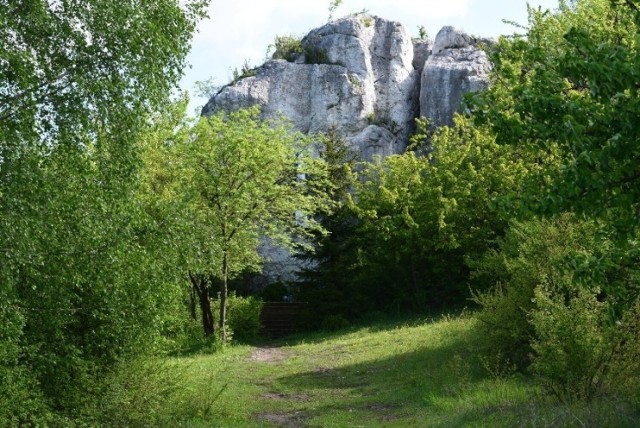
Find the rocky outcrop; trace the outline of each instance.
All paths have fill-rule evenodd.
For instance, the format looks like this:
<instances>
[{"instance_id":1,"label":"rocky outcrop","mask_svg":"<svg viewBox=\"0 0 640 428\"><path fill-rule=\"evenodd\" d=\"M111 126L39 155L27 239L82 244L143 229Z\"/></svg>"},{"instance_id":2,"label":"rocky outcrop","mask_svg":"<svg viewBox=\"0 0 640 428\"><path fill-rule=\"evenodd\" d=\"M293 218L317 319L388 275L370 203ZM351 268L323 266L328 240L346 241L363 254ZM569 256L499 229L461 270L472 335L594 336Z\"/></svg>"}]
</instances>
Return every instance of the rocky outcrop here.
<instances>
[{"instance_id":1,"label":"rocky outcrop","mask_svg":"<svg viewBox=\"0 0 640 428\"><path fill-rule=\"evenodd\" d=\"M402 24L359 13L325 25L310 32L292 52L279 52L279 56L290 60L271 60L255 70L254 75L246 76L227 86L210 99L202 111L203 116L259 104L265 117L272 117L282 113L298 130L306 133L325 132L332 129L345 138L362 160L370 160L375 156L386 156L404 152L417 115L426 116L434 126L450 124L464 94L483 89L488 85L489 60L479 46L490 41L476 39L450 27L442 28L434 41L417 39L412 41ZM265 241L261 251L267 257L263 271L265 282L292 281L301 264L286 251Z\"/></svg>"},{"instance_id":2,"label":"rocky outcrop","mask_svg":"<svg viewBox=\"0 0 640 428\"><path fill-rule=\"evenodd\" d=\"M465 93L482 90L488 86L490 63L481 46L493 43L490 39L477 39L451 27L445 27L439 31L434 41L410 38L405 28L399 23L363 14L358 14L332 22L313 30L301 41L300 52L291 62L283 60L271 60L255 70L255 75L243 78L224 88L208 102L202 111L203 115L261 104L265 118L281 114L288 118L298 130L306 133L325 132L332 128L345 138L362 159L370 161L375 155L384 156L404 152L417 115L427 117L433 126L450 125Z\"/></svg>"},{"instance_id":3,"label":"rocky outcrop","mask_svg":"<svg viewBox=\"0 0 640 428\"><path fill-rule=\"evenodd\" d=\"M458 110L464 94L482 90L487 88L489 81L490 63L486 54L480 47L493 42L489 39L476 39L451 27L444 27L437 35L433 45L432 52L426 61L421 75L420 106L420 115L429 119L432 126L451 125L454 113Z\"/></svg>"},{"instance_id":4,"label":"rocky outcrop","mask_svg":"<svg viewBox=\"0 0 640 428\"><path fill-rule=\"evenodd\" d=\"M431 55L433 47L433 41L428 39L413 39L414 53L412 64L415 70L421 75L425 63L429 56Z\"/></svg>"},{"instance_id":5,"label":"rocky outcrop","mask_svg":"<svg viewBox=\"0 0 640 428\"><path fill-rule=\"evenodd\" d=\"M293 62L273 59L256 70L256 75L245 78L223 89L208 102L201 113L208 115L221 110L235 109L258 103L263 106L263 114L268 117L282 112L301 132L328 131L332 126L367 160L375 154L386 155L403 152L418 111L419 73L413 66L414 48L411 38L405 28L399 23L363 14L359 14L330 23L311 31L302 41L303 54Z\"/></svg>"}]
</instances>

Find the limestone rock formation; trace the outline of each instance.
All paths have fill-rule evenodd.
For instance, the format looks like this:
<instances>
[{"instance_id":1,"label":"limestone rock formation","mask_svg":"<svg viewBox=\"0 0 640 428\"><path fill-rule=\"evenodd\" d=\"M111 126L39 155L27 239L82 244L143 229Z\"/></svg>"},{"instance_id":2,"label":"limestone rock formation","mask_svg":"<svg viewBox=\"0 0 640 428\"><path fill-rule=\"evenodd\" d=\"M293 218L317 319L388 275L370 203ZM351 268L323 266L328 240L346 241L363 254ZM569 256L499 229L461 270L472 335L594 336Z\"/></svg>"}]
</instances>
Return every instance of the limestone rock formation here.
<instances>
[{"instance_id":1,"label":"limestone rock formation","mask_svg":"<svg viewBox=\"0 0 640 428\"><path fill-rule=\"evenodd\" d=\"M413 39L414 53L412 64L415 70L421 75L425 62L432 53L433 45L433 41L429 39Z\"/></svg>"},{"instance_id":2,"label":"limestone rock formation","mask_svg":"<svg viewBox=\"0 0 640 428\"><path fill-rule=\"evenodd\" d=\"M282 113L302 132L328 131L332 126L353 145L354 150L360 151L364 159L370 159L375 154L386 155L403 152L418 111L419 73L413 66L414 46L406 29L399 23L359 13L333 22L311 31L301 42L305 55L293 62L273 59L257 69L255 76L247 77L224 89L212 98L204 108L202 114L208 115L218 111L244 107L257 103L262 105L265 117Z\"/></svg>"},{"instance_id":3,"label":"limestone rock formation","mask_svg":"<svg viewBox=\"0 0 640 428\"><path fill-rule=\"evenodd\" d=\"M490 63L486 54L479 46L492 43L491 39L476 39L451 27L443 27L437 35L433 45L432 52L426 61L422 70L420 90L420 115L429 119L432 126L451 125L453 114L458 110L464 94L482 90L487 88L489 81Z\"/></svg>"}]
</instances>

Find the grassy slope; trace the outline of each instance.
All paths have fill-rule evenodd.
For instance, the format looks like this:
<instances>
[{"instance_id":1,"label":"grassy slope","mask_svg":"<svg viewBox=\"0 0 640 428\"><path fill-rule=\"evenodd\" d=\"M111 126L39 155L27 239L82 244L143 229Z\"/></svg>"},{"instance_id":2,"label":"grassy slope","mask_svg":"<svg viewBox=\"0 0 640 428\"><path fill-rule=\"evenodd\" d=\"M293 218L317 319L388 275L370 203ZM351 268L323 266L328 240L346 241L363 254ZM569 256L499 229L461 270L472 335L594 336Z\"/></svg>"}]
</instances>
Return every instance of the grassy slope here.
<instances>
[{"instance_id":1,"label":"grassy slope","mask_svg":"<svg viewBox=\"0 0 640 428\"><path fill-rule=\"evenodd\" d=\"M527 379L515 377L505 378L489 375L473 351L473 317L465 316L460 318L362 329L339 333L299 337L278 344L276 348L233 346L221 353L175 358L176 363L188 384L164 410L172 414L172 423L187 426L249 427L253 426L384 427L519 426L634 426L635 422L611 406L571 409L553 404Z\"/></svg>"}]
</instances>

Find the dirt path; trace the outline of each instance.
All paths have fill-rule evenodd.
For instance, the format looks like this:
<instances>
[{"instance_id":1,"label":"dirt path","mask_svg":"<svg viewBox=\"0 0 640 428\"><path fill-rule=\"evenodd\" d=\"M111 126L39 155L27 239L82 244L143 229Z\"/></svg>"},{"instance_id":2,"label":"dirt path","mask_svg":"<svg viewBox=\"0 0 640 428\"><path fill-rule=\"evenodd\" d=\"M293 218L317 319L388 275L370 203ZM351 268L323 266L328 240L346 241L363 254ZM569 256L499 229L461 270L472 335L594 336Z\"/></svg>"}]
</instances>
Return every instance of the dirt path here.
<instances>
[{"instance_id":1,"label":"dirt path","mask_svg":"<svg viewBox=\"0 0 640 428\"><path fill-rule=\"evenodd\" d=\"M292 428L297 428L306 426L305 421L307 416L301 411L290 411L288 412L262 412L255 415L256 419L279 427ZM260 347L253 350L248 359L254 362L270 364L276 364L285 360L291 356L291 353L276 347ZM272 392L268 392L261 395L262 399L281 401L308 401L309 397L305 394L297 395L292 395Z\"/></svg>"},{"instance_id":2,"label":"dirt path","mask_svg":"<svg viewBox=\"0 0 640 428\"><path fill-rule=\"evenodd\" d=\"M274 347L259 347L252 351L251 356L250 354L249 359L256 362L273 363L277 363L282 361L289 357L291 354L285 351L280 348Z\"/></svg>"}]
</instances>

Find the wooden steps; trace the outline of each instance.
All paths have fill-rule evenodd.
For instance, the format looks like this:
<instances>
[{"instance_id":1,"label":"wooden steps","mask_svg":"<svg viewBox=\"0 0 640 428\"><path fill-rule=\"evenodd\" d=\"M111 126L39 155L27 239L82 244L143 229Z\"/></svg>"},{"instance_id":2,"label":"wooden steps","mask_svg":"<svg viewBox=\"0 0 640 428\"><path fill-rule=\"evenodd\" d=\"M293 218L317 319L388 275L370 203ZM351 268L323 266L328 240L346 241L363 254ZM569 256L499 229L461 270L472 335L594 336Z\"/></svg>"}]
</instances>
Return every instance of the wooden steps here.
<instances>
[{"instance_id":1,"label":"wooden steps","mask_svg":"<svg viewBox=\"0 0 640 428\"><path fill-rule=\"evenodd\" d=\"M264 302L260 317L260 321L262 326L261 335L271 338L279 338L296 333L300 315L305 306L305 303L299 302Z\"/></svg>"}]
</instances>

